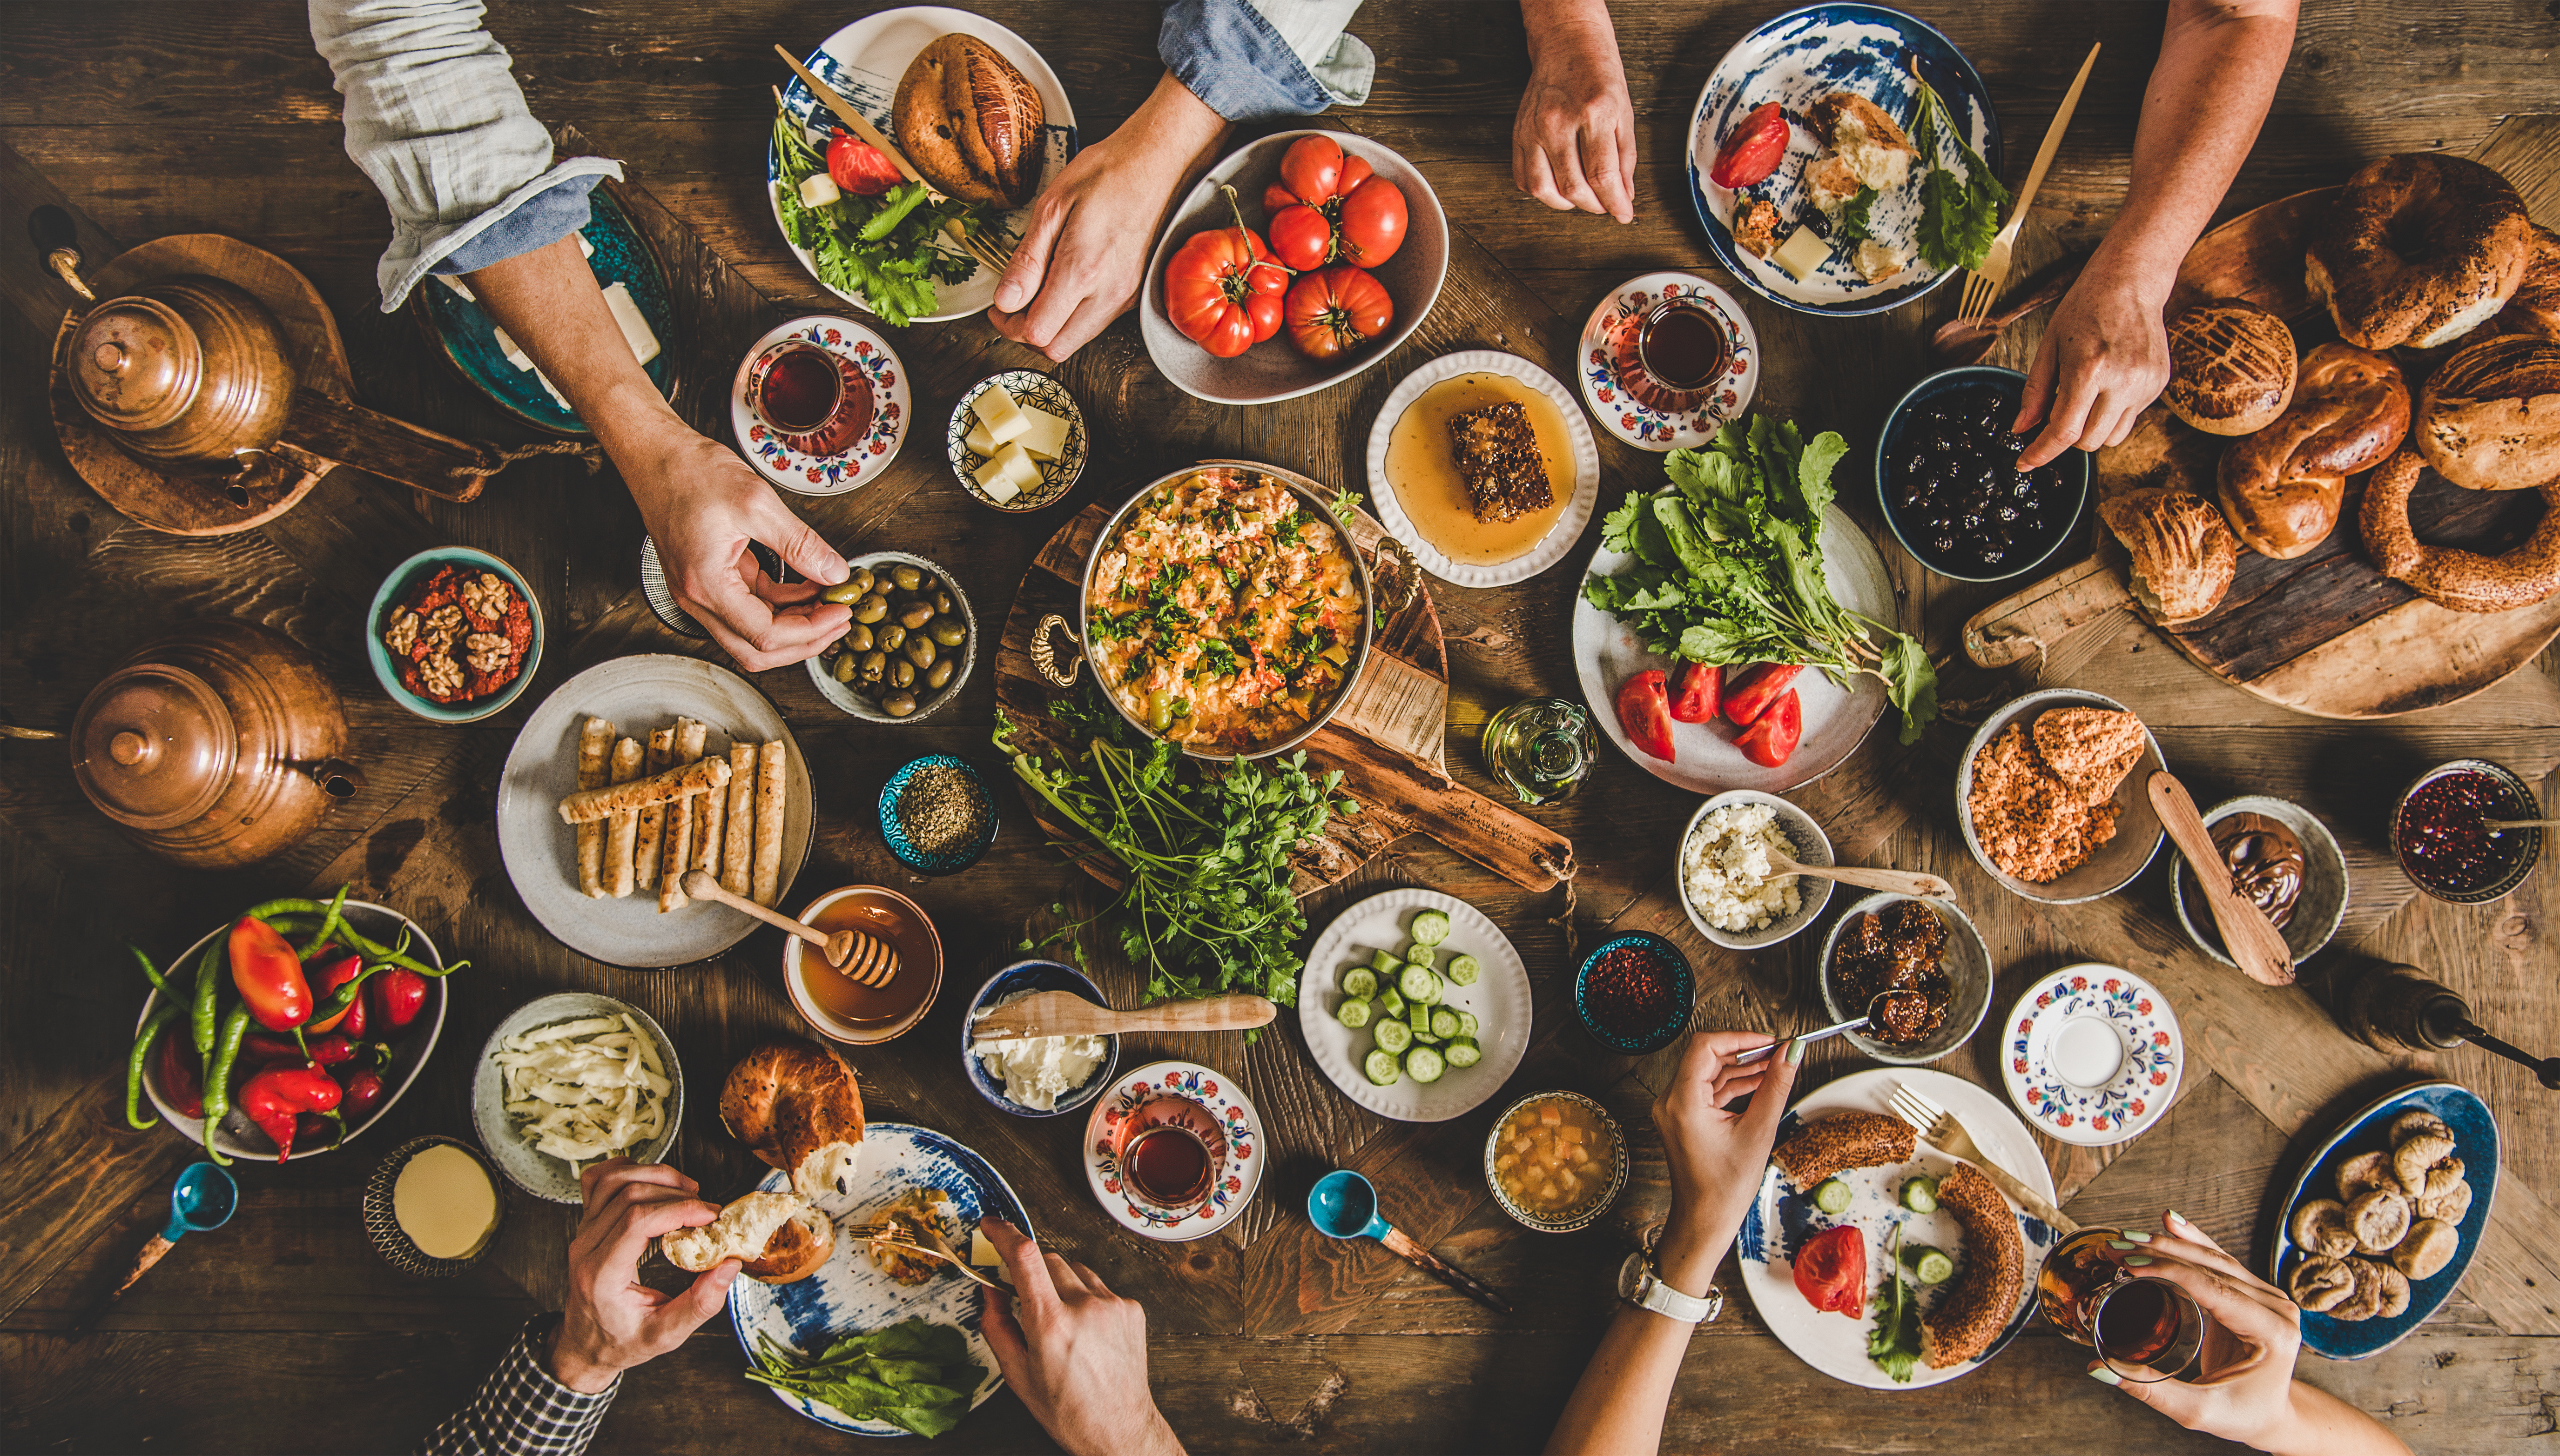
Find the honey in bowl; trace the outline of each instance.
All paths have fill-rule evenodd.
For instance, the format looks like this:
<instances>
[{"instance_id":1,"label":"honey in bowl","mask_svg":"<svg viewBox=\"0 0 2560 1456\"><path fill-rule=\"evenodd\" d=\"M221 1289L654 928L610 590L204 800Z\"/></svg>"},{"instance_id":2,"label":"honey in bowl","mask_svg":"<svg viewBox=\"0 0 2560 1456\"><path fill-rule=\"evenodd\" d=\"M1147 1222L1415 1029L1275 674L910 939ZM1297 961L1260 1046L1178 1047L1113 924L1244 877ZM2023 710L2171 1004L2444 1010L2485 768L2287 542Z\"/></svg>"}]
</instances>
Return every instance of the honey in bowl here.
<instances>
[{"instance_id":1,"label":"honey in bowl","mask_svg":"<svg viewBox=\"0 0 2560 1456\"><path fill-rule=\"evenodd\" d=\"M1617 1152L1613 1131L1589 1105L1571 1097L1547 1096L1530 1100L1512 1113L1501 1129L1493 1164L1495 1180L1517 1208L1537 1220L1561 1220L1577 1214L1610 1189Z\"/></svg>"},{"instance_id":2,"label":"honey in bowl","mask_svg":"<svg viewBox=\"0 0 2560 1456\"><path fill-rule=\"evenodd\" d=\"M818 947L794 937L787 939L785 975L796 1004L819 1031L840 1041L886 1041L917 1019L938 987L941 967L941 943L928 917L906 897L879 887L861 886L830 893L800 917L804 923L826 934L849 929L879 938L897 954L898 971L883 987L859 984L829 965Z\"/></svg>"},{"instance_id":3,"label":"honey in bowl","mask_svg":"<svg viewBox=\"0 0 2560 1456\"><path fill-rule=\"evenodd\" d=\"M1398 504L1423 539L1455 563L1498 566L1532 550L1558 522L1575 491L1576 473L1565 421L1553 401L1521 379L1503 374L1466 372L1429 387L1408 405L1391 430L1383 468ZM1535 435L1553 497L1549 505L1507 521L1479 521L1455 460L1449 420L1467 410L1513 401L1522 407Z\"/></svg>"}]
</instances>

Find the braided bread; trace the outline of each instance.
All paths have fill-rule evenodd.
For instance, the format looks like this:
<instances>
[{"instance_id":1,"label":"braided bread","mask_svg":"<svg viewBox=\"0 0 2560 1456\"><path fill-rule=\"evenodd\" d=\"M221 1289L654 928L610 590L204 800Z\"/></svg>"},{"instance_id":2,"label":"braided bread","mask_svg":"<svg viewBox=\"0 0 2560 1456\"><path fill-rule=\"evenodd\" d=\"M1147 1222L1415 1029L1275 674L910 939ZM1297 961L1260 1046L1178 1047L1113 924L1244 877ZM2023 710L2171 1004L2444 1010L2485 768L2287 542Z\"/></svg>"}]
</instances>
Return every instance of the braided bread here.
<instances>
[{"instance_id":1,"label":"braided bread","mask_svg":"<svg viewBox=\"0 0 2560 1456\"><path fill-rule=\"evenodd\" d=\"M2519 545L2497 556L2485 556L2460 548L2430 545L2418 540L2409 518L2409 501L2426 463L2416 451L2402 450L2372 476L2360 510L2360 526L2368 548L2383 574L2401 581L2441 606L2466 613L2494 613L2536 604L2560 592L2560 479L2539 486L2545 510L2534 531Z\"/></svg>"},{"instance_id":2,"label":"braided bread","mask_svg":"<svg viewBox=\"0 0 2560 1456\"><path fill-rule=\"evenodd\" d=\"M2305 355L2291 404L2275 422L2255 434L2234 441L2223 453L2218 473L2218 500L2234 533L2250 548L2275 559L2291 559L2313 550L2330 533L2341 510L2345 477L2372 468L2400 446L2412 416L2409 390L2398 366L2386 358L2346 344L2331 342Z\"/></svg>"}]
</instances>

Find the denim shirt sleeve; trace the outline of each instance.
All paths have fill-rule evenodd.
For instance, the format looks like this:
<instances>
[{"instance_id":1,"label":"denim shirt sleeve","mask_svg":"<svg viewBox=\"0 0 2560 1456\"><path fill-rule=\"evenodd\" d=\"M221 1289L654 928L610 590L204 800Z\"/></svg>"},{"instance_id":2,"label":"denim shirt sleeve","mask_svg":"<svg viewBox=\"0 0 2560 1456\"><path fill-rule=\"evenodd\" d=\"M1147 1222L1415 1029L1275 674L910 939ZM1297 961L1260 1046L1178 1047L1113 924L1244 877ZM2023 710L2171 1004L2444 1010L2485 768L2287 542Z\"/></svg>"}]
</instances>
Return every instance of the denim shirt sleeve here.
<instances>
[{"instance_id":1,"label":"denim shirt sleeve","mask_svg":"<svg viewBox=\"0 0 2560 1456\"><path fill-rule=\"evenodd\" d=\"M1319 113L1335 103L1357 105L1366 101L1375 69L1370 49L1345 31L1360 0L1173 0L1166 7L1160 32L1160 53L1170 73L1199 98L1229 121L1246 122Z\"/></svg>"},{"instance_id":2,"label":"denim shirt sleeve","mask_svg":"<svg viewBox=\"0 0 2560 1456\"><path fill-rule=\"evenodd\" d=\"M480 0L308 0L314 45L331 65L345 102L346 150L382 193L392 213L394 236L377 268L384 312L395 311L427 272L468 271L547 244L587 221L586 193L601 176L622 177L619 162L592 156L554 162L551 136L532 116L511 73L511 57L483 28Z\"/></svg>"}]
</instances>

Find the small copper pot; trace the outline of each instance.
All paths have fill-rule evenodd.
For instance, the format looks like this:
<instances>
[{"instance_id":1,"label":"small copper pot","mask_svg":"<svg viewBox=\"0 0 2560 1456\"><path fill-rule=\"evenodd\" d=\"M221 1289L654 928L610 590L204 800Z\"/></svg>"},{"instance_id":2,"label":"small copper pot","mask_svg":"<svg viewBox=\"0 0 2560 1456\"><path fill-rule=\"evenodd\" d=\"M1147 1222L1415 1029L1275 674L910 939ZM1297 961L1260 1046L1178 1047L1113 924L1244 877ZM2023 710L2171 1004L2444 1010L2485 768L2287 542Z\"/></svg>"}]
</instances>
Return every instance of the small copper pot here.
<instances>
[{"instance_id":1,"label":"small copper pot","mask_svg":"<svg viewBox=\"0 0 2560 1456\"><path fill-rule=\"evenodd\" d=\"M126 449L143 458L167 462L236 462L263 453L281 437L297 383L273 317L256 298L233 284L205 275L191 275L165 280L98 305L83 318L65 356L71 392L78 403Z\"/></svg>"},{"instance_id":2,"label":"small copper pot","mask_svg":"<svg viewBox=\"0 0 2560 1456\"><path fill-rule=\"evenodd\" d=\"M348 736L340 696L307 651L273 631L237 621L209 620L147 645L93 688L80 708L70 736L75 776L93 803L146 849L186 866L213 869L248 865L289 848L315 828L330 808L363 786L361 771L341 759Z\"/></svg>"}]
</instances>

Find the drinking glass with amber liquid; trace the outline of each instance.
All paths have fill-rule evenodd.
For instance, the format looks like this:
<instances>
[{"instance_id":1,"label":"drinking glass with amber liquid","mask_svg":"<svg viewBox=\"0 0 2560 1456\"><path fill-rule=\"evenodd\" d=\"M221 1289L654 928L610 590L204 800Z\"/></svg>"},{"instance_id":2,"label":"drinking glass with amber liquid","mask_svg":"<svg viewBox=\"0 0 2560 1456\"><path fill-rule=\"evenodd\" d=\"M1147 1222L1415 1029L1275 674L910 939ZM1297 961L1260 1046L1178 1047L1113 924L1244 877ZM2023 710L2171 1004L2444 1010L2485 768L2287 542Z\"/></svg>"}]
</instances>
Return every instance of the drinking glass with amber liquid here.
<instances>
[{"instance_id":1,"label":"drinking glass with amber liquid","mask_svg":"<svg viewBox=\"0 0 2560 1456\"><path fill-rule=\"evenodd\" d=\"M2124 1380L2147 1383L2195 1375L2208 1379L2237 1349L2183 1288L2169 1280L2148 1275L2126 1261L2144 1247L2111 1229L2083 1229L2056 1246L2045 1258L2037 1279L2037 1301L2046 1319L2067 1339L2094 1348L2106 1367Z\"/></svg>"}]
</instances>

